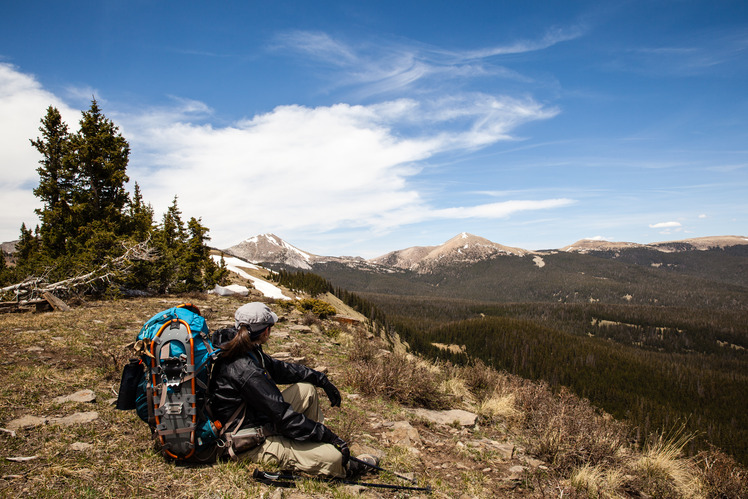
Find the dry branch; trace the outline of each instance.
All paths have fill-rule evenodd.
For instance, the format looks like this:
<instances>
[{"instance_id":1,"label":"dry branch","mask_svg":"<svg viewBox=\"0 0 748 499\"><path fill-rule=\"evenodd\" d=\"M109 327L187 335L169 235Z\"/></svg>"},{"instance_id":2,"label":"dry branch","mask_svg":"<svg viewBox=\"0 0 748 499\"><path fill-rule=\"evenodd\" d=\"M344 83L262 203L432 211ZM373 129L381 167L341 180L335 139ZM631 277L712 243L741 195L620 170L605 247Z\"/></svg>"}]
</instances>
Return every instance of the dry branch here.
<instances>
[{"instance_id":1,"label":"dry branch","mask_svg":"<svg viewBox=\"0 0 748 499\"><path fill-rule=\"evenodd\" d=\"M150 239L127 247L123 254L103 264L90 272L49 284L45 277L30 277L19 283L9 286L0 289L0 296L9 293L13 293L15 298L6 302L0 302L0 311L47 302L54 308L62 308L66 305L60 301L58 295L69 294L80 288L89 286L97 282L110 282L113 277L129 270L133 261L153 259L153 250L150 245Z\"/></svg>"}]
</instances>

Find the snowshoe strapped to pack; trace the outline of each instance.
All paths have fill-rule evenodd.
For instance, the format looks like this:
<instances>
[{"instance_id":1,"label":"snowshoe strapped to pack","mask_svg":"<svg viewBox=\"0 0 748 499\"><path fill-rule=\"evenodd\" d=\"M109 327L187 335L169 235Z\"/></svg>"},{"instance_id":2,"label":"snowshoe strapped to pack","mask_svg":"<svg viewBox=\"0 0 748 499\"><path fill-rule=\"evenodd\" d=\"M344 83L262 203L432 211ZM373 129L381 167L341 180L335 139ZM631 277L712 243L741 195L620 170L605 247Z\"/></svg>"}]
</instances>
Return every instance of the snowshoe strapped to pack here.
<instances>
[{"instance_id":1,"label":"snowshoe strapped to pack","mask_svg":"<svg viewBox=\"0 0 748 499\"><path fill-rule=\"evenodd\" d=\"M208 327L198 308L190 304L183 304L158 313L145 323L137 337L142 354L141 359L144 365L144 374L138 386L136 398L136 409L139 416L151 426L158 446L165 457L180 460L192 460L198 457L202 451L210 450L219 438L220 423L211 421L207 404L208 379L216 353L210 344Z\"/></svg>"}]
</instances>

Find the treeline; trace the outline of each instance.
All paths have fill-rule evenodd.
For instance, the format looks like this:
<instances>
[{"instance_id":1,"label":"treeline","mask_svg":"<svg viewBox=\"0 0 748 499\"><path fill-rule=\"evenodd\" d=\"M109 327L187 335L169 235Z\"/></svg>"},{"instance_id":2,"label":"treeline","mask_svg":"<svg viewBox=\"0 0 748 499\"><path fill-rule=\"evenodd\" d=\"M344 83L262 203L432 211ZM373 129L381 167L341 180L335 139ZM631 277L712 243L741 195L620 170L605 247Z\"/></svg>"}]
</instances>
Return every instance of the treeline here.
<instances>
[{"instance_id":1,"label":"treeline","mask_svg":"<svg viewBox=\"0 0 748 499\"><path fill-rule=\"evenodd\" d=\"M280 270L268 276L272 280L292 290L301 291L308 293L313 296L334 291L333 286L325 279L313 273L299 272L284 270Z\"/></svg>"},{"instance_id":2,"label":"treeline","mask_svg":"<svg viewBox=\"0 0 748 499\"><path fill-rule=\"evenodd\" d=\"M722 448L744 464L748 464L748 352L744 347L748 342L748 326L741 311L602 304L516 303L502 304L433 297L356 293L337 287L333 293L385 331L397 332L412 350L431 358L465 365L479 359L494 367L531 379L543 381L555 388L565 386L618 418L630 421L639 430L639 442L643 444L650 432L671 430L682 425L696 436L690 445L692 453L710 443ZM324 278L299 273L284 278L330 285ZM434 343L465 345L465 353L455 353L435 347Z\"/></svg>"},{"instance_id":3,"label":"treeline","mask_svg":"<svg viewBox=\"0 0 748 499\"><path fill-rule=\"evenodd\" d=\"M468 265L445 266L434 268L432 273L420 274L411 271L385 272L365 272L334 262L315 265L314 271L334 284L354 292L404 296L431 297L502 303L600 303L666 307L703 308L748 311L748 283L745 270L748 263L747 245L728 250L715 250L667 254L669 264L656 267L621 258L608 258L584 254L559 252L542 256L545 265L539 268L530 257L502 256ZM712 273L699 271L699 265L713 269ZM663 253L651 250L652 256Z\"/></svg>"},{"instance_id":4,"label":"treeline","mask_svg":"<svg viewBox=\"0 0 748 499\"><path fill-rule=\"evenodd\" d=\"M431 357L462 363L478 358L490 365L528 378L547 382L553 387L565 386L619 418L626 418L639 428L643 437L653 430L669 429L684 422L688 430L697 433L693 450L708 441L722 448L744 463L748 463L748 352L744 347L748 342L748 327L741 312L595 304L545 304L539 303L495 304L438 298L410 297L376 294L356 298L363 303L370 299L374 305L360 305L363 314L371 306L415 350ZM433 343L465 345L467 355L450 353L434 347Z\"/></svg>"},{"instance_id":5,"label":"treeline","mask_svg":"<svg viewBox=\"0 0 748 499\"><path fill-rule=\"evenodd\" d=\"M103 114L94 99L89 109L82 112L79 132L70 133L57 108L49 107L40 127L41 136L30 142L41 155L38 168L39 184L33 191L42 203L42 207L36 210L40 222L33 230L22 223L12 266L0 258L0 284L19 282L31 276L43 277L50 282L85 273L124 254L128 247L146 243L149 257L132 262L127 271L119 273L106 283L94 286L93 291L115 293L130 290L150 290L161 293L203 290L225 280L228 274L225 266L216 264L210 257L208 229L194 216L185 224L176 197L158 224L155 220L153 208L143 200L139 185L135 182L133 196L126 189L130 146L115 124Z\"/></svg>"}]
</instances>

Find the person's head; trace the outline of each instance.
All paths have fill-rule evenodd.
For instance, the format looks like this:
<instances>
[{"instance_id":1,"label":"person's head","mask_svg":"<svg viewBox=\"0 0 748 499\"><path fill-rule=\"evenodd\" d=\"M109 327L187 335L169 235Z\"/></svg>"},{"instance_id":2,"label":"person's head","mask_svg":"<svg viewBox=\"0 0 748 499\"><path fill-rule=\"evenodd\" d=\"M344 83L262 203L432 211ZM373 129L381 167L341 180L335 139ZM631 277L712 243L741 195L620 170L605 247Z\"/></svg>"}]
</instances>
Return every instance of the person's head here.
<instances>
[{"instance_id":1,"label":"person's head","mask_svg":"<svg viewBox=\"0 0 748 499\"><path fill-rule=\"evenodd\" d=\"M271 327L277 322L278 318L276 314L272 312L266 304L259 302L253 302L241 306L235 313L235 327L237 331L236 335L229 341L223 345L221 345L222 355L226 357L233 357L245 352L262 344L268 341Z\"/></svg>"}]
</instances>

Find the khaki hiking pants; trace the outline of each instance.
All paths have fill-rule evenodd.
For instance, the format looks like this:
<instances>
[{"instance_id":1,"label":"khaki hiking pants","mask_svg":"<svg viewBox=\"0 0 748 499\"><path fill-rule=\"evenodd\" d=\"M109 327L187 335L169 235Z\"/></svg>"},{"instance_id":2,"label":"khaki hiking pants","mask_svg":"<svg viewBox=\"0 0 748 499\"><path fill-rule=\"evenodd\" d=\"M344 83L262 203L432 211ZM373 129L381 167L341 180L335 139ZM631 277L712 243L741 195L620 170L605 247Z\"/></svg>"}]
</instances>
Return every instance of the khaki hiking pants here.
<instances>
[{"instance_id":1,"label":"khaki hiking pants","mask_svg":"<svg viewBox=\"0 0 748 499\"><path fill-rule=\"evenodd\" d=\"M267 437L263 444L244 453L238 455L238 459L255 463L272 463L283 469L291 469L311 474L324 475L335 477L346 477L346 471L342 464L342 455L333 445L319 442L297 441L278 435ZM321 410L316 388L312 385L307 383L296 383L282 391L283 398L290 404L295 411L307 417L320 423L324 423L324 417Z\"/></svg>"}]
</instances>

